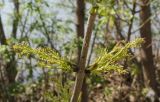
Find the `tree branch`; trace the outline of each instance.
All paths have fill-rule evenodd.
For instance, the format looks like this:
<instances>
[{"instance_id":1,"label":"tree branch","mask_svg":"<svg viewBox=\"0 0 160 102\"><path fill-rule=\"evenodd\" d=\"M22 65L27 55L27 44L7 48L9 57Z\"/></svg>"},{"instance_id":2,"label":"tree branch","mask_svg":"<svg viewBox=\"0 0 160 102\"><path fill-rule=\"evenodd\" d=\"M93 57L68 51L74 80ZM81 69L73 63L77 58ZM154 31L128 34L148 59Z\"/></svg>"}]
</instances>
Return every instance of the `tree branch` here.
<instances>
[{"instance_id":1,"label":"tree branch","mask_svg":"<svg viewBox=\"0 0 160 102\"><path fill-rule=\"evenodd\" d=\"M79 64L78 65L80 69L79 70L76 77L76 80L73 92L71 99L71 101L69 102L77 102L79 97L79 96L82 86L85 75L85 70L86 60L88 53L89 44L91 37L92 31L94 24L95 19L96 17L96 13L94 13L90 14L90 17L88 18L87 31L84 38L82 50Z\"/></svg>"}]
</instances>

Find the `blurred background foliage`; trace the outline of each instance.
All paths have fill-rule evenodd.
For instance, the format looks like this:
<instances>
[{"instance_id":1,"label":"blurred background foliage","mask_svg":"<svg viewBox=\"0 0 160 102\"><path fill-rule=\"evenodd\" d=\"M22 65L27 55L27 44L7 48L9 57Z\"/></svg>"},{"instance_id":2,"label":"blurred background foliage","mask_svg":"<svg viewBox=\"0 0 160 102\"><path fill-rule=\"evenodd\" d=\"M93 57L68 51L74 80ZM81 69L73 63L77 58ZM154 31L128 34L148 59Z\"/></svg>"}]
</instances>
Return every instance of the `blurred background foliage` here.
<instances>
[{"instance_id":1,"label":"blurred background foliage","mask_svg":"<svg viewBox=\"0 0 160 102\"><path fill-rule=\"evenodd\" d=\"M97 10L98 16L95 22L95 25L91 39L88 58L87 57L86 71L91 70L91 72L86 72L86 83L87 89L82 91L80 99L81 102L149 102L158 101L159 95L158 91L160 87L159 83L160 81L160 59L159 55L160 41L159 37L160 19L160 9L160 0L146 0L146 3L142 0L0 0L0 78L0 102L69 102L73 89L77 68L79 52L80 52L82 45L84 33L81 33L78 32L83 22L84 22L83 28L85 33L86 30L87 20L91 7L96 5L98 9ZM134 40L139 37L144 38L144 43L141 43L142 47L134 48L135 42L127 43ZM123 74L116 73L119 68L127 73ZM27 57L19 56L19 53L27 55ZM14 50L19 47L17 51L19 51L17 55ZM85 91L87 93L86 97L82 96ZM108 71L107 68L114 69L114 71ZM121 54L120 58L115 56L117 54Z\"/></svg>"}]
</instances>

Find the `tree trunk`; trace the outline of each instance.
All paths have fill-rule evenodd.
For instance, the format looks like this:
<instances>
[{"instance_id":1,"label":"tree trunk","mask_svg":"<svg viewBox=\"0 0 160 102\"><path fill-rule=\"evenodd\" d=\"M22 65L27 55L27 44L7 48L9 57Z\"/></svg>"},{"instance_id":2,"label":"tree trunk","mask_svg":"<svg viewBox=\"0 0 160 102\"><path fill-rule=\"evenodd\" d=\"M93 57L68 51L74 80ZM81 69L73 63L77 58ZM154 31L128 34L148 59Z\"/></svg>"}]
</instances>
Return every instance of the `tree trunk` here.
<instances>
[{"instance_id":1,"label":"tree trunk","mask_svg":"<svg viewBox=\"0 0 160 102\"><path fill-rule=\"evenodd\" d=\"M144 38L145 42L146 43L142 44L142 46L141 53L142 57L141 59L143 67L143 73L146 87L152 88L156 93L158 96L160 92L160 91L158 91L157 83L156 78L155 69L156 71L153 60L152 42L151 26L151 22L150 18L151 16L150 3L149 5L150 0L141 0L142 6L141 4L140 20L140 25L144 25L140 28L140 34L142 38Z\"/></svg>"},{"instance_id":2,"label":"tree trunk","mask_svg":"<svg viewBox=\"0 0 160 102\"><path fill-rule=\"evenodd\" d=\"M77 20L76 28L77 34L78 39L83 38L84 38L84 23L85 19L84 21L85 17L85 5L84 0L77 0L77 5L76 14L77 18L76 16ZM78 43L79 47L78 45L78 61L76 62L79 62L81 53L81 47Z\"/></svg>"},{"instance_id":3,"label":"tree trunk","mask_svg":"<svg viewBox=\"0 0 160 102\"><path fill-rule=\"evenodd\" d=\"M10 61L6 63L5 69L6 73L5 77L6 76L7 77L8 85L9 86L13 85L15 83L15 79L17 72L16 67L15 54L13 53L11 53L7 51L7 54L9 54ZM18 26L19 18L19 1L17 0L13 0L14 6L14 14L15 18L13 19L12 34L11 33L12 37L16 38ZM6 40L5 33L4 31L2 21L0 16L0 40L1 44L8 45ZM6 99L10 102L14 102L16 101L14 96L10 95L10 93L8 94L9 96L10 97Z\"/></svg>"},{"instance_id":4,"label":"tree trunk","mask_svg":"<svg viewBox=\"0 0 160 102\"><path fill-rule=\"evenodd\" d=\"M19 18L20 20L19 7L19 0L13 0L14 6L14 16L12 30L12 37L15 38L16 38L18 28Z\"/></svg>"},{"instance_id":5,"label":"tree trunk","mask_svg":"<svg viewBox=\"0 0 160 102\"><path fill-rule=\"evenodd\" d=\"M7 44L5 35L3 25L1 17L1 14L0 17L0 42L1 44L6 45Z\"/></svg>"},{"instance_id":6,"label":"tree trunk","mask_svg":"<svg viewBox=\"0 0 160 102\"><path fill-rule=\"evenodd\" d=\"M77 20L76 29L77 33L77 37L80 41L81 38L84 38L84 29L85 15L85 4L84 0L77 0L77 7L76 12ZM82 89L81 102L88 102L88 92L87 88L86 77L83 82ZM77 61L79 64L81 53L81 49L82 49L79 43L78 46L78 61Z\"/></svg>"},{"instance_id":7,"label":"tree trunk","mask_svg":"<svg viewBox=\"0 0 160 102\"><path fill-rule=\"evenodd\" d=\"M83 42L82 50L80 58L80 62L78 64L79 70L76 76L76 79L74 89L72 94L71 101L69 102L77 102L80 94L80 92L82 88L83 81L85 76L85 71L86 59L88 54L88 50L91 37L92 31L94 25L95 17L96 19L96 14L94 13L92 13L88 19L87 29Z\"/></svg>"}]
</instances>

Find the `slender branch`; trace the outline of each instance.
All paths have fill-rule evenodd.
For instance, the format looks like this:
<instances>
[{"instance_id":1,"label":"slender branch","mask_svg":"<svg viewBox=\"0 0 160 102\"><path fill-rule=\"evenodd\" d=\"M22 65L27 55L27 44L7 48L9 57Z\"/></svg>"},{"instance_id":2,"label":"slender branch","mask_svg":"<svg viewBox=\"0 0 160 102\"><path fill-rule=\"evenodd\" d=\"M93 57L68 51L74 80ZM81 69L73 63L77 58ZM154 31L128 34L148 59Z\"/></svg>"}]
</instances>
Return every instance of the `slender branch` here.
<instances>
[{"instance_id":1,"label":"slender branch","mask_svg":"<svg viewBox=\"0 0 160 102\"><path fill-rule=\"evenodd\" d=\"M116 22L114 22L117 33L119 36L121 40L125 40L125 37L123 36L121 27L118 21L116 21L120 19L119 18L115 18L118 19L114 21Z\"/></svg>"},{"instance_id":2,"label":"slender branch","mask_svg":"<svg viewBox=\"0 0 160 102\"><path fill-rule=\"evenodd\" d=\"M91 47L91 50L88 58L87 67L89 66L91 59L93 51L93 50L95 43L98 31L98 27L97 27L94 35L93 40Z\"/></svg>"},{"instance_id":3,"label":"slender branch","mask_svg":"<svg viewBox=\"0 0 160 102\"><path fill-rule=\"evenodd\" d=\"M42 33L43 31L44 35L47 39L47 40L53 50L54 49L57 53L61 54L60 53L56 48L52 42L51 37L49 35L49 31L48 33L47 27L42 14L40 10L40 7L37 7L39 15L39 17L43 26L42 25L43 28Z\"/></svg>"},{"instance_id":4,"label":"slender branch","mask_svg":"<svg viewBox=\"0 0 160 102\"><path fill-rule=\"evenodd\" d=\"M153 16L151 16L147 19L145 20L147 21L145 21L141 24L140 25L137 29L132 32L133 33L137 32L138 31L149 21L150 21Z\"/></svg>"},{"instance_id":5,"label":"slender branch","mask_svg":"<svg viewBox=\"0 0 160 102\"><path fill-rule=\"evenodd\" d=\"M27 23L29 14L29 10L28 10L24 18L24 23L21 19L20 24L22 25L19 25L23 27L19 30L21 30L21 37L19 38L23 38L25 31L25 30Z\"/></svg>"},{"instance_id":6,"label":"slender branch","mask_svg":"<svg viewBox=\"0 0 160 102\"><path fill-rule=\"evenodd\" d=\"M126 37L122 34L121 24L120 26L117 20L115 20L115 24L116 30L120 37L120 40L125 40ZM141 62L140 64L136 57L134 57L132 60L133 62L137 64L140 69L141 66ZM131 54L131 55L136 56L134 54L130 48L129 51ZM118 20L119 20L119 19L118 18ZM129 30L128 29L128 31L129 31Z\"/></svg>"},{"instance_id":7,"label":"slender branch","mask_svg":"<svg viewBox=\"0 0 160 102\"><path fill-rule=\"evenodd\" d=\"M127 38L127 42L130 41L131 34L131 30L132 28L135 15L136 7L136 0L133 2L133 9L131 10L132 12L132 17L130 21L129 30L128 28L128 33L127 36L128 34Z\"/></svg>"},{"instance_id":8,"label":"slender branch","mask_svg":"<svg viewBox=\"0 0 160 102\"><path fill-rule=\"evenodd\" d=\"M85 71L86 59L88 54L88 50L91 37L92 31L94 24L95 19L96 17L96 13L92 13L88 19L87 30L84 38L82 50L79 64L78 65L80 69L79 70L76 77L76 80L73 92L71 99L71 101L69 102L77 102L79 97L83 82L85 75Z\"/></svg>"}]
</instances>

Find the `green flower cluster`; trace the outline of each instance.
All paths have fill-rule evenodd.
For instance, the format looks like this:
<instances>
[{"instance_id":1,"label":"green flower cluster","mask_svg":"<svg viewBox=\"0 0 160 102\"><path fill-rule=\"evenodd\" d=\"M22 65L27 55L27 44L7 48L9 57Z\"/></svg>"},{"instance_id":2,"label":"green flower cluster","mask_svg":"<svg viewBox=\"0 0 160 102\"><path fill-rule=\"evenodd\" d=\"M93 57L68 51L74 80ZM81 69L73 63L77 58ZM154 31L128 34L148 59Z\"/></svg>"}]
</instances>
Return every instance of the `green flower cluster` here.
<instances>
[{"instance_id":1,"label":"green flower cluster","mask_svg":"<svg viewBox=\"0 0 160 102\"><path fill-rule=\"evenodd\" d=\"M129 56L130 56L129 50L128 50L129 48L138 47L142 44L144 40L141 38L137 38L137 39L131 42L125 43L125 41L123 41L119 43L113 48L111 52L109 52L105 49L102 50L100 55L90 67L89 69L90 69L92 73L99 74L103 72L106 72L115 71L121 74L126 73L127 71L123 69L123 68L118 62Z\"/></svg>"},{"instance_id":2,"label":"green flower cluster","mask_svg":"<svg viewBox=\"0 0 160 102\"><path fill-rule=\"evenodd\" d=\"M25 43L20 43L22 44L17 44L13 46L14 51L17 52L20 57L25 56L29 57L30 56L34 57L34 58L38 59L38 65L41 67L53 68L54 67L59 68L65 70L71 70L71 67L70 66L65 59L66 58L61 57L58 53L50 48L47 47L43 48L32 48L28 45Z\"/></svg>"},{"instance_id":3,"label":"green flower cluster","mask_svg":"<svg viewBox=\"0 0 160 102\"><path fill-rule=\"evenodd\" d=\"M101 50L101 52L99 58L96 59L94 63L89 66L89 70L94 74L99 74L103 72L108 72L115 71L121 74L126 73L127 71L123 69L123 68L118 62L129 56L130 56L130 54L128 50L130 48L137 47L141 45L141 42L142 44L144 40L141 38L137 38L137 39L131 42L125 43L125 41L122 41L115 46L112 50L112 51L109 52L105 49ZM47 47L43 48L32 48L28 45L25 43L20 43L22 44L17 44L13 46L14 51L18 53L19 56L24 56L24 55L29 57L30 56L34 56L37 60L38 58L38 65L41 67L53 68L54 67L59 68L63 70L67 70L70 71L74 68L70 68L72 67L72 64L66 59L62 57L55 51L50 48Z\"/></svg>"}]
</instances>

